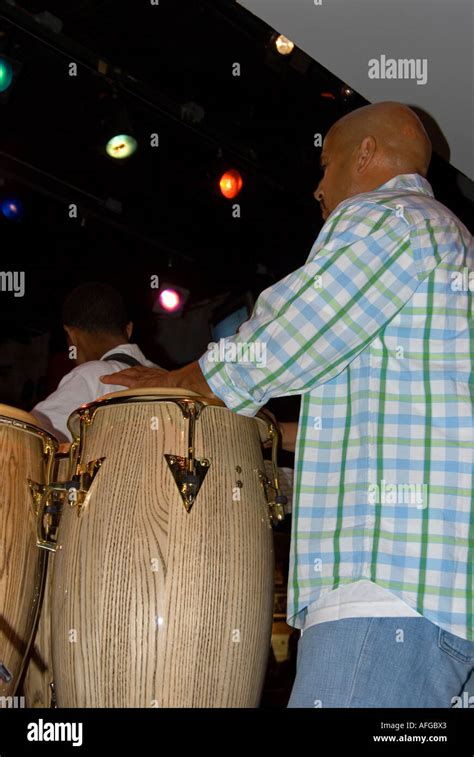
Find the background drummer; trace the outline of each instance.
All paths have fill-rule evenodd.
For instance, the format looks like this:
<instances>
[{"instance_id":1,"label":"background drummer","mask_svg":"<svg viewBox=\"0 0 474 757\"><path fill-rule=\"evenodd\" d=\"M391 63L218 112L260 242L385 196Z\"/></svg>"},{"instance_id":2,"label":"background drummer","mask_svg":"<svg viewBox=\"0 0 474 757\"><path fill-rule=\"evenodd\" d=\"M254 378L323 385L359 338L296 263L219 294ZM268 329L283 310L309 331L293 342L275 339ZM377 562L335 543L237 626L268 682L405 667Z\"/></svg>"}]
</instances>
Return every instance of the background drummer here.
<instances>
[{"instance_id":1,"label":"background drummer","mask_svg":"<svg viewBox=\"0 0 474 757\"><path fill-rule=\"evenodd\" d=\"M68 416L82 404L93 401L105 393L99 376L104 372L104 360L108 362L107 368L113 373L123 370L125 365L155 367L154 363L146 359L139 347L129 341L132 334L133 324L128 318L123 298L117 290L105 283L91 282L78 286L66 298L63 306L62 321L69 347L74 347L76 367L63 377L55 391L35 406L31 412L40 422L42 426L52 431L60 441L65 442L71 439L67 424ZM109 391L118 391L125 386L113 383Z\"/></svg>"},{"instance_id":2,"label":"background drummer","mask_svg":"<svg viewBox=\"0 0 474 757\"><path fill-rule=\"evenodd\" d=\"M432 146L415 112L397 103L380 103L355 110L334 124L325 138L321 160L324 175L316 191L325 222L305 265L262 293L251 317L231 339L245 343L262 342L266 348L266 365L220 361L208 352L198 361L171 373L136 367L104 380L139 386L185 387L205 396L218 396L233 411L252 416L272 397L302 394L296 456L287 622L304 630L299 644L297 672L290 707L452 707L474 667L473 418L472 294L452 290L448 272L474 268L473 238L455 215L435 200L426 177ZM430 493L419 503L369 497L369 487L381 487L385 480L392 485L425 485ZM284 428L287 446L295 446L295 426Z\"/></svg>"}]
</instances>

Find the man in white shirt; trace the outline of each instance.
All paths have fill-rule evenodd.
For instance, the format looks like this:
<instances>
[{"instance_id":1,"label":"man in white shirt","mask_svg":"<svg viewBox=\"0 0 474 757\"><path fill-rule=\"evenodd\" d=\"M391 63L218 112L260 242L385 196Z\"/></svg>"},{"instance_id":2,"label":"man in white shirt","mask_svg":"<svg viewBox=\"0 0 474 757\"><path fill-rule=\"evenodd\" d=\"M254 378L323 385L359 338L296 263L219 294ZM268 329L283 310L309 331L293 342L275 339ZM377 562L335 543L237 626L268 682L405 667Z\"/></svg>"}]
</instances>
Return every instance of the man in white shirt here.
<instances>
[{"instance_id":1,"label":"man in white shirt","mask_svg":"<svg viewBox=\"0 0 474 757\"><path fill-rule=\"evenodd\" d=\"M63 308L63 324L71 350L76 367L63 377L57 389L43 401L37 404L31 412L38 420L42 426L53 432L60 442L71 441L71 436L67 426L67 420L70 414L83 403L91 402L108 391L112 392L124 389L124 385L117 384L105 388L99 377L105 372L118 372L129 366L141 365L153 367L154 363L147 360L137 345L129 342L132 333L133 325L128 319L122 297L114 288L106 284L93 282L78 286L67 296Z\"/></svg>"}]
</instances>

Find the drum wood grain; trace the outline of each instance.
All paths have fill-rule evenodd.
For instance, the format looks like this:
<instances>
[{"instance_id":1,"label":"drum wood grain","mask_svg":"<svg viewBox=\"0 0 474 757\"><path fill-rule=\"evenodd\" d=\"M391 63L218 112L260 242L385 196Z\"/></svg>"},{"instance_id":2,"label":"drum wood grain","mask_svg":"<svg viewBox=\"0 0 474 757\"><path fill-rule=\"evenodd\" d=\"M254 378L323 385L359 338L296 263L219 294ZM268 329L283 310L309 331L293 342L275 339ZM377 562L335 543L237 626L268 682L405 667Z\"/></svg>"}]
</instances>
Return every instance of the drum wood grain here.
<instances>
[{"instance_id":1,"label":"drum wood grain","mask_svg":"<svg viewBox=\"0 0 474 757\"><path fill-rule=\"evenodd\" d=\"M46 471L42 436L11 422L16 412L9 407L9 418L0 417L0 661L12 675L11 681L7 682L0 677L0 696L14 696L20 679L26 654L31 637L37 613L42 580L45 568L45 555L36 546L36 520L32 506L32 499L27 482L28 478L38 483L46 483Z\"/></svg>"},{"instance_id":2,"label":"drum wood grain","mask_svg":"<svg viewBox=\"0 0 474 757\"><path fill-rule=\"evenodd\" d=\"M52 599L53 665L58 707L256 707L259 702L270 645L273 593L273 541L266 500L256 471L263 468L259 431L256 420L236 415L221 407L206 407L196 423L195 457L209 459L211 464L190 514L186 511L164 454L186 455L188 422L174 403L162 401L130 402L99 407L85 436L83 463L105 456L80 518L75 507L67 507L62 515L58 539L62 546L55 556Z\"/></svg>"}]
</instances>

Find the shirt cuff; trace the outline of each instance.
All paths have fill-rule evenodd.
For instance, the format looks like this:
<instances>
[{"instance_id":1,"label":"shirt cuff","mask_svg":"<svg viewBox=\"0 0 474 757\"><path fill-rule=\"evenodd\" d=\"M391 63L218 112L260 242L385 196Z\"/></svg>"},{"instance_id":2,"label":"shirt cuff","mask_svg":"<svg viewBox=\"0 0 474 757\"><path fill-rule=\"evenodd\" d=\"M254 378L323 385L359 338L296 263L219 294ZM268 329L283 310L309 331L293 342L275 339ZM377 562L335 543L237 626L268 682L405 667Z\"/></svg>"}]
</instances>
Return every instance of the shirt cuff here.
<instances>
[{"instance_id":1,"label":"shirt cuff","mask_svg":"<svg viewBox=\"0 0 474 757\"><path fill-rule=\"evenodd\" d=\"M229 372L232 370L233 363L217 362L207 351L198 361L202 372L207 383L215 395L224 402L227 407L237 413L248 416L254 416L263 405L255 402L249 395L244 387L240 388L233 382Z\"/></svg>"}]
</instances>

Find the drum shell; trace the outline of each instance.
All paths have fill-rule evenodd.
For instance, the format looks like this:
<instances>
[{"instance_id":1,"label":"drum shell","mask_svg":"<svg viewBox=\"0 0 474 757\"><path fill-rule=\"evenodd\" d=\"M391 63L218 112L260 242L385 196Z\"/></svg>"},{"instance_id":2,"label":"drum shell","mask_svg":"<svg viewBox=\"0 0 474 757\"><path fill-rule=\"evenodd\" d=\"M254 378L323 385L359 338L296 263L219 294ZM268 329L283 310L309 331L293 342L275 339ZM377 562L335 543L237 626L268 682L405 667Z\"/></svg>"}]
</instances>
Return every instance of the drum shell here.
<instances>
[{"instance_id":1,"label":"drum shell","mask_svg":"<svg viewBox=\"0 0 474 757\"><path fill-rule=\"evenodd\" d=\"M210 466L192 509L187 513L164 454L187 455L189 423L175 402L126 398L118 403L98 405L91 424L81 423L80 463L105 458L91 487L80 517L76 507L64 509L57 538L62 547L56 554L52 597L53 661L58 707L249 707L258 706L270 646L273 592L273 543L268 508L257 470L264 468L257 420L235 415L223 407L204 407L195 425L194 447L197 459L209 458Z\"/></svg>"},{"instance_id":2,"label":"drum shell","mask_svg":"<svg viewBox=\"0 0 474 757\"><path fill-rule=\"evenodd\" d=\"M48 483L54 451L57 447L56 440L37 426L34 417L13 408L0 405L0 620L0 660L12 674L11 682L6 682L0 678L0 695L9 697L15 694L22 675L37 616L46 567L46 554L36 546L36 519L33 499L28 481L42 485Z\"/></svg>"}]
</instances>

